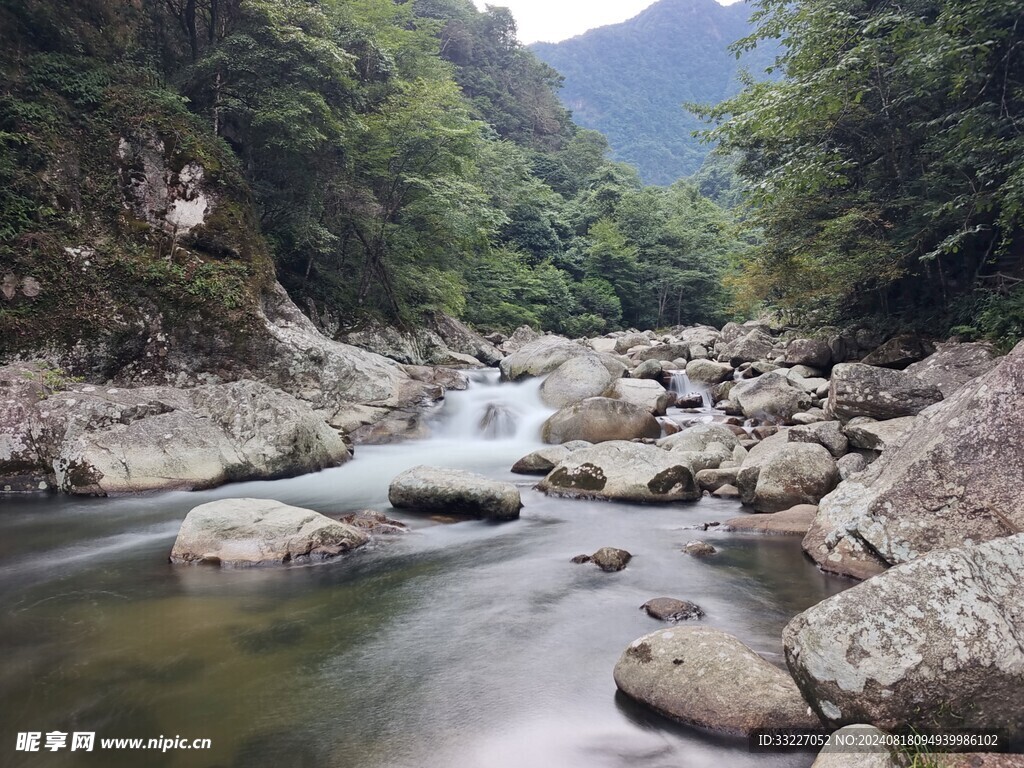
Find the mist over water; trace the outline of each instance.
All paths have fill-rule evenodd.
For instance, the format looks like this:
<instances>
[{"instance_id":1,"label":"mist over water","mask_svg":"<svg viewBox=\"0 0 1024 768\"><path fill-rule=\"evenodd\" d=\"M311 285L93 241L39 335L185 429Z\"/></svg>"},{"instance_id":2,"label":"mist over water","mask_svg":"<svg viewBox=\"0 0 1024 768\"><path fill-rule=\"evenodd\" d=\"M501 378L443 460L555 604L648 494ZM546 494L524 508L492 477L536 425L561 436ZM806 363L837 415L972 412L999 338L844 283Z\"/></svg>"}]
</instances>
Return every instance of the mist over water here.
<instances>
[{"instance_id":1,"label":"mist over water","mask_svg":"<svg viewBox=\"0 0 1024 768\"><path fill-rule=\"evenodd\" d=\"M536 478L514 476L508 467L540 444L539 427L551 411L539 401L539 381L499 385L496 371L484 371L430 415L431 438L393 446L357 447L355 460L339 468L288 480L236 484L211 491L116 499L4 498L0 503L0 642L6 659L0 674L0 747L13 766L285 766L487 768L530 767L808 766L811 755L749 755L745 741L709 736L673 725L617 696L611 670L629 641L663 626L638 608L658 595L694 600L708 613L704 623L730 632L781 665L780 630L792 615L848 585L822 575L802 557L797 538L735 536L694 530L691 526L739 514L738 504L709 498L696 503L650 506L550 499L531 489ZM370 507L410 524L412 532L329 563L300 567L238 570L170 566L166 560L180 521L193 505L224 497L267 497L337 515ZM418 464L463 468L518 483L525 502L521 520L501 525L478 521L447 525L389 509L386 488L395 474ZM99 736L212 738L210 752L15 753L17 731L96 731ZM603 546L623 547L635 555L627 570L612 575L568 560ZM713 560L694 560L679 551L693 537L708 540L721 550Z\"/></svg>"}]
</instances>

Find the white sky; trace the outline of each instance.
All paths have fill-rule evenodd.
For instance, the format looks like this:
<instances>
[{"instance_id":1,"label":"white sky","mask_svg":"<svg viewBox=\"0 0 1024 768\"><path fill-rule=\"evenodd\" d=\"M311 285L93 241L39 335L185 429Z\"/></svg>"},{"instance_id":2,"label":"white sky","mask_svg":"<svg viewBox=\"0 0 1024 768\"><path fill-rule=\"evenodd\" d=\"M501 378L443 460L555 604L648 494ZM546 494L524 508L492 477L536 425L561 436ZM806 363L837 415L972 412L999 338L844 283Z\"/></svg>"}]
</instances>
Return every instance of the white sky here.
<instances>
[{"instance_id":1,"label":"white sky","mask_svg":"<svg viewBox=\"0 0 1024 768\"><path fill-rule=\"evenodd\" d=\"M481 10L488 4L509 7L517 21L519 39L525 44L541 41L556 42L578 35L592 28L618 23L633 17L646 8L654 4L655 0L473 0ZM717 0L721 5L729 5L739 0Z\"/></svg>"}]
</instances>

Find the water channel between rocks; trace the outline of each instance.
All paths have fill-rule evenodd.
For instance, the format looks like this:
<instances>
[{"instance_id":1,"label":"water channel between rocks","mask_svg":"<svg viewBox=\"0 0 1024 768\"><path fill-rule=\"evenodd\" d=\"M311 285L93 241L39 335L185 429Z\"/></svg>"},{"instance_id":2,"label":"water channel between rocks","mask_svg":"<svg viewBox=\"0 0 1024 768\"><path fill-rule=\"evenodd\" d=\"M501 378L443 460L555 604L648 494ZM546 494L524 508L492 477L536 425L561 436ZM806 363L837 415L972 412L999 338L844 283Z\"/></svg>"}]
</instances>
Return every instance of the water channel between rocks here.
<instances>
[{"instance_id":1,"label":"water channel between rocks","mask_svg":"<svg viewBox=\"0 0 1024 768\"><path fill-rule=\"evenodd\" d=\"M662 595L695 601L705 608L706 624L729 632L781 665L781 630L791 616L850 585L823 575L802 557L798 538L740 536L686 528L739 514L738 503L708 498L696 503L650 506L550 499L531 489L536 479L512 475L508 467L539 445L539 426L548 413L537 396L538 382L497 385L495 372L486 372L434 414L433 438L399 445L357 448L355 460L340 468L294 479L236 484L205 492L112 499L0 497L0 740L7 765L327 768L677 768L810 765L813 756L749 754L744 740L716 737L677 727L617 696L611 669L628 642L664 626L638 609L648 599ZM225 497L266 497L336 515L371 507L410 524L412 533L328 563L303 567L237 570L169 566L166 558L184 514L198 503ZM403 469L423 463L469 469L519 484L525 506L518 522L442 524L389 509L387 483ZM98 736L211 738L212 751L15 753L17 731L95 731ZM635 555L627 570L610 574L569 559L604 546L624 547ZM679 550L694 537L711 541L721 552L711 560L693 559ZM490 437L481 436L480 420L489 410Z\"/></svg>"}]
</instances>

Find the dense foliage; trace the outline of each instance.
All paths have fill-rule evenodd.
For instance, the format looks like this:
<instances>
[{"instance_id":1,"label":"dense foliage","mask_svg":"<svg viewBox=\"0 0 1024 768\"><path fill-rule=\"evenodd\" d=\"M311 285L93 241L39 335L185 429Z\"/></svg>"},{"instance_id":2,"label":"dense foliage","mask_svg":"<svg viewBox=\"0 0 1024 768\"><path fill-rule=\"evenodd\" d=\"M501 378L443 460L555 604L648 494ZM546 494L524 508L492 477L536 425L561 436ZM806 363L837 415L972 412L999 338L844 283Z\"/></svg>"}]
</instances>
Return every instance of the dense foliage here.
<instances>
[{"instance_id":1,"label":"dense foliage","mask_svg":"<svg viewBox=\"0 0 1024 768\"><path fill-rule=\"evenodd\" d=\"M681 108L684 103L695 102L714 104L740 91L739 73L743 68L760 77L775 53L770 45L737 59L729 50L730 44L750 34L749 9L744 2L724 7L714 0L661 0L631 20L595 30L559 43L539 43L530 47L537 55L564 75L563 100L573 111L574 120L607 136L617 159L636 165L646 183L667 185L698 170L708 151L692 134L701 127L699 120Z\"/></svg>"},{"instance_id":2,"label":"dense foliage","mask_svg":"<svg viewBox=\"0 0 1024 768\"><path fill-rule=\"evenodd\" d=\"M408 324L435 309L459 315L485 328L507 329L523 323L573 334L625 326L719 319L726 303L718 277L742 247L723 211L688 186L644 190L633 169L610 162L604 137L575 126L555 95L560 77L520 44L507 9L477 10L469 0L204 0L88 0L70 5L52 0L8 0L0 11L0 60L9 88L0 103L0 257L24 274L38 254L33 243L48 242L54 255L67 246L93 242L125 263L141 263L153 286L178 280L185 295L193 277L206 279L215 299L240 301L259 269L245 270L245 252L270 256L283 285L319 318L331 316L348 325L370 315ZM153 130L169 148L178 167L196 160L240 204L231 214L249 242L166 242L125 217L116 158L119 140L139 130ZM55 181L69 164L87 161L68 195ZM131 276L120 272L109 281L135 291ZM190 252L188 269L175 254L182 248Z\"/></svg>"},{"instance_id":3,"label":"dense foliage","mask_svg":"<svg viewBox=\"0 0 1024 768\"><path fill-rule=\"evenodd\" d=\"M959 333L988 335L1009 343L1024 331L1024 231L1024 0L829 0L759 0L758 31L740 47L777 39L784 45L779 65L786 77L782 82L750 84L739 96L704 113L720 123L709 135L742 157L738 171L752 183L753 222L763 231L763 243L746 265L740 292L752 301L765 300L805 322L819 323L877 316L881 321L935 332L951 326Z\"/></svg>"}]
</instances>

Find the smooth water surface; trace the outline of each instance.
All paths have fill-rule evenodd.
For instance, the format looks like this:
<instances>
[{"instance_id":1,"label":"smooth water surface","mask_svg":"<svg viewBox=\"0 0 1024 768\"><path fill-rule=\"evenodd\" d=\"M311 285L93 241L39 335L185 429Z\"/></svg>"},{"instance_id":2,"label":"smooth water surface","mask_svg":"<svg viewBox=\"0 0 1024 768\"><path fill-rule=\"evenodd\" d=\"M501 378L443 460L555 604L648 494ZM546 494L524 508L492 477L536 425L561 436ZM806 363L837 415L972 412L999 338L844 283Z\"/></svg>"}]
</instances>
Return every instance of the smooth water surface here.
<instances>
[{"instance_id":1,"label":"smooth water surface","mask_svg":"<svg viewBox=\"0 0 1024 768\"><path fill-rule=\"evenodd\" d=\"M289 480L236 484L208 492L111 499L69 499L50 496L0 498L0 764L16 766L132 766L400 768L653 768L719 766L809 766L813 756L748 754L745 741L716 737L675 726L617 696L611 669L628 642L664 626L638 608L659 595L694 600L708 613L703 622L734 634L776 663L781 663L780 630L794 614L848 585L820 574L800 553L799 539L707 533L693 526L737 515L737 503L707 498L698 503L648 506L550 499L530 488L535 480L508 473L513 461L539 446L538 427L547 414L537 395L538 382L499 386L489 373L476 376L470 391L452 394L434 416L434 438L402 445L358 448L355 460L340 468ZM192 506L223 497L267 497L337 515L370 507L409 523L412 533L370 546L337 561L302 567L232 570L167 564L178 523ZM520 520L499 525L476 521L446 524L389 509L386 485L402 469L423 463L467 468L520 484L525 506ZM98 736L211 738L212 751L14 753L17 731L95 731ZM635 555L626 571L610 574L569 559L603 546L623 547ZM717 557L698 561L679 552L691 538L704 538L721 549Z\"/></svg>"}]
</instances>

